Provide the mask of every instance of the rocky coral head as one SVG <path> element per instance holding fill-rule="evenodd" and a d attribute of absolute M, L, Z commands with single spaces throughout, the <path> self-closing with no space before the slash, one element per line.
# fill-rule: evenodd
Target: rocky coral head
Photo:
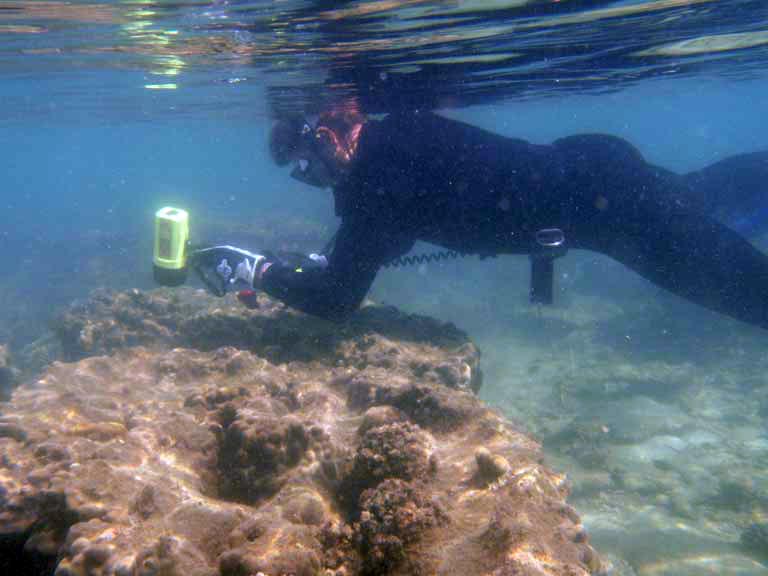
<path fill-rule="evenodd" d="M 426 479 L 429 474 L 435 472 L 436 462 L 430 455 L 430 438 L 417 426 L 406 421 L 384 424 L 367 429 L 359 439 L 356 451 L 338 487 L 339 503 L 348 521 L 355 521 L 359 519 L 361 508 L 360 500 L 364 491 L 372 489 L 387 479 L 399 479 L 407 481 Z M 366 423 L 365 418 L 361 427 Z"/>
<path fill-rule="evenodd" d="M 360 512 L 359 521 L 355 524 L 356 534 L 355 539 L 362 555 L 362 574 L 386 574 L 409 563 L 407 548 L 422 538 L 425 532 L 450 520 L 448 514 L 431 499 L 430 489 L 423 485 L 394 478 L 382 481 L 376 488 L 366 490 L 360 497 Z M 406 565 L 405 572 L 410 572 L 412 568 Z"/>
<path fill-rule="evenodd" d="M 197 290 L 179 288 L 174 290 L 164 289 L 147 292 L 132 290 L 123 292 L 95 291 L 88 300 L 75 303 L 57 317 L 52 326 L 63 347 L 63 360 L 72 361 L 137 345 L 158 349 L 182 346 L 202 350 L 213 350 L 227 346 L 254 351 L 273 362 L 316 361 L 329 365 L 346 366 L 362 369 L 369 366 L 411 373 L 421 381 L 438 383 L 451 388 L 478 391 L 482 383 L 478 350 L 465 333 L 451 324 L 416 315 L 405 315 L 392 307 L 366 306 L 341 325 L 299 313 L 262 294 L 258 295 L 258 306 L 252 310 L 245 309 L 234 297 L 212 298 Z"/>
<path fill-rule="evenodd" d="M 217 463 L 219 483 L 219 495 L 228 499 L 253 504 L 276 493 L 281 487 L 280 479 L 284 477 L 285 471 L 298 465 L 309 446 L 310 440 L 308 433 L 300 421 L 290 418 L 271 418 L 258 415 L 242 415 L 233 409 L 234 414 L 225 420 L 226 425 L 219 436 Z"/>
<path fill-rule="evenodd" d="M 188 300 L 162 292 L 108 294 L 70 312 L 61 333 L 72 338 L 68 362 L 53 363 L 39 378 L 17 387 L 0 415 L 0 525 L 9 542 L 22 543 L 31 554 L 57 563 L 56 576 L 202 576 L 303 575 L 472 574 L 529 574 L 585 576 L 598 565 L 575 513 L 565 503 L 566 481 L 541 464 L 538 445 L 477 399 L 473 391 L 479 354 L 460 332 L 428 319 L 400 314 L 390 309 L 373 310 L 340 327 L 294 313 L 268 299 L 249 312 L 193 292 Z M 207 328 L 216 338 L 204 338 Z"/>

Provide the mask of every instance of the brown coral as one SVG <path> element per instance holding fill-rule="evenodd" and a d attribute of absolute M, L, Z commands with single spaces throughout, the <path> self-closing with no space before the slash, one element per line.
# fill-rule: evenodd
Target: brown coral
<path fill-rule="evenodd" d="M 286 470 L 298 464 L 309 446 L 309 436 L 302 424 L 297 420 L 268 417 L 243 417 L 236 413 L 220 435 L 217 464 L 219 483 L 219 493 L 221 497 L 251 504 L 256 503 L 259 499 L 271 496 L 280 489 Z"/>
<path fill-rule="evenodd" d="M 361 494 L 387 479 L 400 479 L 408 481 L 423 478 L 434 465 L 430 466 L 430 458 L 426 436 L 421 432 L 418 426 L 405 422 L 399 422 L 378 426 L 367 430 L 360 439 L 357 449 L 351 464 L 337 491 L 339 495 L 338 500 L 349 519 L 355 520 L 359 519 Z"/>
<path fill-rule="evenodd" d="M 398 479 L 386 479 L 374 489 L 367 489 L 360 497 L 360 519 L 355 525 L 355 536 L 362 558 L 362 574 L 387 574 L 408 562 L 407 548 L 418 541 L 426 531 L 449 520 L 447 514 L 429 498 L 429 490 L 416 483 L 411 483 Z"/>

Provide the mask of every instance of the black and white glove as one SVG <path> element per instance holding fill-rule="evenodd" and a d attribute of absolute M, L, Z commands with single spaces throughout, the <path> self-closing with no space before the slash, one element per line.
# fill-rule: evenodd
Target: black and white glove
<path fill-rule="evenodd" d="M 192 267 L 209 290 L 217 296 L 223 296 L 229 292 L 253 289 L 258 282 L 263 271 L 270 264 L 267 256 L 255 253 L 239 248 L 227 245 L 213 246 L 193 250 L 190 256 Z"/>

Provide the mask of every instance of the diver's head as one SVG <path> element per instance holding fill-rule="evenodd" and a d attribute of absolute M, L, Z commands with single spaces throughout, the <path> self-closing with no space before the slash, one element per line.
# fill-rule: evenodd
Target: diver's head
<path fill-rule="evenodd" d="M 294 159 L 298 153 L 300 148 L 304 143 L 304 136 L 312 130 L 307 120 L 301 116 L 295 115 L 280 120 L 275 123 L 272 129 L 269 142 L 270 148 L 270 153 L 274 162 L 279 166 L 284 166 Z"/>
<path fill-rule="evenodd" d="M 335 185 L 348 169 L 355 156 L 359 137 L 363 124 L 363 118 L 360 114 L 349 112 L 323 114 L 314 127 L 303 117 L 291 117 L 279 121 L 274 125 L 270 137 L 270 151 L 273 159 L 277 165 L 282 166 L 292 162 L 296 163 L 291 176 L 310 185 L 323 188 Z"/>

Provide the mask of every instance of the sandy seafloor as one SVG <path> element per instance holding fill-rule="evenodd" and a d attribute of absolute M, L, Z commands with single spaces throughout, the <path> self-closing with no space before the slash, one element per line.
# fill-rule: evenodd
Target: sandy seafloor
<path fill-rule="evenodd" d="M 373 299 L 449 321 L 467 331 L 480 348 L 485 379 L 481 397 L 542 440 L 549 465 L 569 476 L 572 484 L 572 503 L 582 516 L 597 549 L 614 563 L 614 575 L 768 575 L 768 564 L 761 564 L 739 546 L 740 533 L 753 522 L 768 522 L 768 433 L 763 422 L 768 414 L 768 334 L 701 309 L 662 292 L 607 258 L 575 251 L 557 263 L 557 303 L 550 309 L 527 305 L 528 269 L 526 257 L 501 257 L 483 261 L 473 258 L 381 272 L 370 295 Z M 1 284 L 6 304 L 3 321 L 28 331 L 27 338 L 43 330 L 49 310 L 13 287 L 24 278 L 9 277 Z M 89 286 L 101 277 L 117 284 L 130 283 L 130 268 L 118 275 L 109 273 L 110 262 L 90 259 Z M 57 293 L 61 299 L 88 294 L 72 277 Z"/>
<path fill-rule="evenodd" d="M 711 574 L 747 576 L 768 574 L 768 564 L 760 563 L 739 544 L 740 534 L 749 524 L 768 520 L 768 433 L 764 423 L 768 413 L 768 334 L 686 303 L 657 289 L 609 259 L 584 252 L 573 252 L 557 264 L 558 292 L 556 305 L 548 309 L 527 305 L 527 260 L 523 257 L 503 257 L 484 262 L 465 260 L 427 268 L 383 272 L 373 293 L 421 312 L 452 318 L 474 338 L 482 352 L 485 383 L 480 395 L 543 441 L 546 457 L 553 467 L 568 474 L 572 484 L 571 502 L 579 510 L 598 550 L 612 560 L 617 575 L 676 576 Z M 603 288 L 595 288 L 597 277 L 606 279 Z"/>

